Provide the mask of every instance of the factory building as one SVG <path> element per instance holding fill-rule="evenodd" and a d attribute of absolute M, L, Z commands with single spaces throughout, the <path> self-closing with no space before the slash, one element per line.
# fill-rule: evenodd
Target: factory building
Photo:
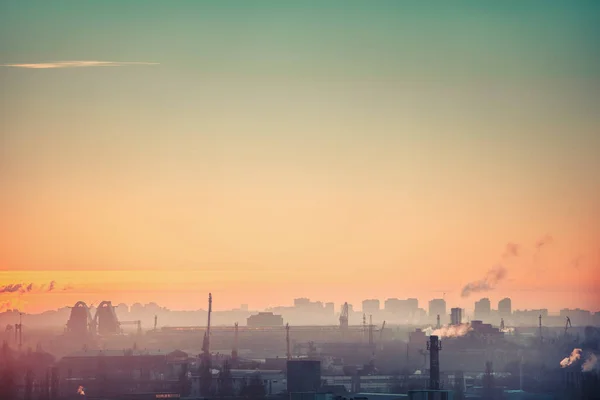
<path fill-rule="evenodd" d="M 377 314 L 380 310 L 380 301 L 377 299 L 367 299 L 369 300 L 364 300 L 362 303 L 362 307 L 363 313 L 370 314 Z"/>
<path fill-rule="evenodd" d="M 501 300 L 500 300 L 498 304 L 498 312 L 499 316 L 504 318 L 509 317 L 512 313 L 512 306 L 511 299 L 509 298 L 505 298 Z"/>
<path fill-rule="evenodd" d="M 288 393 L 314 393 L 320 390 L 321 382 L 321 362 L 314 360 L 289 360 L 287 363 L 287 389 Z"/>
<path fill-rule="evenodd" d="M 491 312 L 491 304 L 489 298 L 483 298 L 478 301 L 475 302 L 474 315 L 475 319 L 480 320 L 484 320 L 489 319 Z"/>
<path fill-rule="evenodd" d="M 188 356 L 185 352 L 179 351 L 168 352 L 152 351 L 120 350 L 83 350 L 63 357 L 58 364 L 61 392 L 66 393 L 76 394 L 79 386 L 85 387 L 88 396 L 94 396 L 113 398 L 122 393 L 132 393 L 173 392 L 179 389 L 178 377 L 188 364 Z"/>
<path fill-rule="evenodd" d="M 451 311 L 451 325 L 460 325 L 462 322 L 462 309 L 460 308 L 452 308 Z"/>
<path fill-rule="evenodd" d="M 272 327 L 283 326 L 283 318 L 281 315 L 277 315 L 271 312 L 260 312 L 257 314 L 251 316 L 247 318 L 247 327 Z"/>

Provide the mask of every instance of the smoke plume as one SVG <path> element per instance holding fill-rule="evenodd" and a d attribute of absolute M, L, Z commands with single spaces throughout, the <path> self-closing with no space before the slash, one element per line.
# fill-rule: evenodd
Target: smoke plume
<path fill-rule="evenodd" d="M 512 257 L 518 257 L 520 253 L 520 247 L 518 244 L 512 243 L 508 243 L 506 246 L 505 252 L 503 253 L 502 257 L 504 260 L 508 259 Z"/>
<path fill-rule="evenodd" d="M 597 368 L 598 364 L 597 363 L 597 357 L 596 355 L 592 353 L 586 360 L 583 364 L 582 367 L 582 371 L 585 372 L 589 372 Z"/>
<path fill-rule="evenodd" d="M 575 348 L 572 352 L 569 357 L 565 357 L 560 363 L 560 366 L 563 368 L 570 366 L 576 361 L 577 361 L 581 358 L 581 354 L 582 350 L 583 349 Z"/>
<path fill-rule="evenodd" d="M 14 283 L 2 286 L 0 286 L 0 294 L 15 293 L 22 294 L 35 292 L 34 293 L 50 292 L 55 290 L 56 286 L 56 281 L 51 281 L 46 289 L 47 284 L 43 284 L 37 287 L 34 283 L 23 284 L 25 283 Z"/>
<path fill-rule="evenodd" d="M 497 265 L 488 271 L 486 275 L 483 279 L 469 283 L 463 287 L 461 294 L 462 297 L 465 298 L 469 296 L 473 293 L 489 291 L 494 289 L 499 282 L 503 280 L 506 276 L 507 272 L 506 268 L 502 265 Z"/>
<path fill-rule="evenodd" d="M 536 251 L 537 252 L 538 252 L 544 247 L 553 242 L 553 237 L 549 235 L 545 235 L 545 236 L 538 240 L 535 245 Z"/>
<path fill-rule="evenodd" d="M 434 335 L 440 338 L 452 338 L 461 337 L 465 335 L 472 330 L 471 323 L 464 323 L 466 324 L 454 325 L 447 325 L 442 327 L 438 329 L 434 329 L 431 327 L 424 329 L 426 335 L 430 336 Z"/>
<path fill-rule="evenodd" d="M 7 284 L 9 285 L 1 286 L 0 287 L 0 293 L 13 293 L 18 291 L 24 286 L 21 284 Z"/>

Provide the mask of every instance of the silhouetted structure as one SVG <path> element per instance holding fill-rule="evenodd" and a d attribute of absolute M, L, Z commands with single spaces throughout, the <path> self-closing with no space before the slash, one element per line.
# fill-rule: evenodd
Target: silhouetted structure
<path fill-rule="evenodd" d="M 319 390 L 321 383 L 321 362 L 316 360 L 287 360 L 287 388 L 289 393 L 316 392 Z"/>
<path fill-rule="evenodd" d="M 440 390 L 440 373 L 439 356 L 439 352 L 441 349 L 441 343 L 438 336 L 432 335 L 429 340 L 427 344 L 427 349 L 430 353 L 430 378 L 429 389 L 436 390 Z"/>
<path fill-rule="evenodd" d="M 460 325 L 462 322 L 462 309 L 460 308 L 452 308 L 451 311 L 451 325 Z"/>

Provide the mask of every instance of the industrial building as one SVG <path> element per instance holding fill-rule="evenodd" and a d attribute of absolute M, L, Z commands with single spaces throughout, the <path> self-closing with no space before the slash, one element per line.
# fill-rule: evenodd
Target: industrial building
<path fill-rule="evenodd" d="M 262 312 L 251 316 L 247 318 L 247 327 L 283 327 L 283 318 L 281 315 L 277 315 L 271 312 Z"/>
<path fill-rule="evenodd" d="M 287 363 L 287 389 L 288 393 L 303 393 L 318 392 L 321 386 L 321 362 L 317 360 L 289 360 Z"/>

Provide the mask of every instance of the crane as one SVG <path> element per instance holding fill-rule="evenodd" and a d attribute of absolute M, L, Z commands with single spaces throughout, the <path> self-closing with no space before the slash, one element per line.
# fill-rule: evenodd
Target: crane
<path fill-rule="evenodd" d="M 567 315 L 566 320 L 564 335 L 566 337 L 568 333 L 568 328 L 572 326 L 570 318 Z"/>
<path fill-rule="evenodd" d="M 342 307 L 342 310 L 339 319 L 340 325 L 340 329 L 345 332 L 348 328 L 349 312 L 349 307 L 347 302 L 346 301 Z"/>
<path fill-rule="evenodd" d="M 379 341 L 381 349 L 383 350 L 383 332 L 385 328 L 386 321 L 384 320 L 383 322 L 380 330 Z"/>

